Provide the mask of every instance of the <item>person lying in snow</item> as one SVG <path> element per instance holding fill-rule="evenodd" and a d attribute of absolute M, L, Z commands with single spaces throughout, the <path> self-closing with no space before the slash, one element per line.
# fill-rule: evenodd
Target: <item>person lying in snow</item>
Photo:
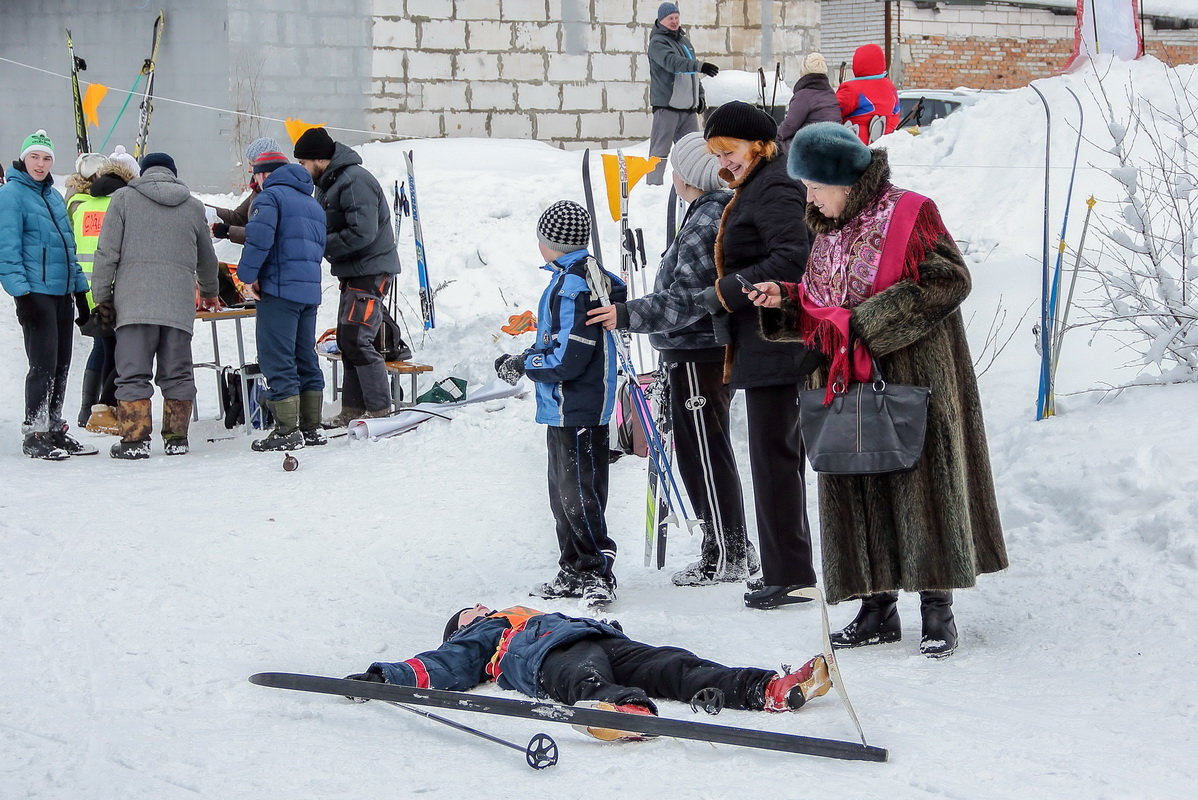
<path fill-rule="evenodd" d="M 652 698 L 689 702 L 701 689 L 720 689 L 727 708 L 778 712 L 798 710 L 810 699 L 826 694 L 833 685 L 824 655 L 817 655 L 794 672 L 744 667 L 725 667 L 677 647 L 660 647 L 632 641 L 616 623 L 541 612 L 521 605 L 495 611 L 480 604 L 456 612 L 446 624 L 442 646 L 397 663 L 374 663 L 364 672 L 347 678 L 414 687 L 466 691 L 488 680 L 538 699 L 545 697 L 567 705 L 585 703 L 606 710 L 653 715 L 658 712 Z M 587 729 L 590 734 L 602 739 L 641 738 L 618 731 Z"/>

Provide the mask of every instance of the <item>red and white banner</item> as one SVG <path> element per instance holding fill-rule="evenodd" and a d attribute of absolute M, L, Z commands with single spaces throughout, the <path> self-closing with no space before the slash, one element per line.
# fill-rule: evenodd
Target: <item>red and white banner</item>
<path fill-rule="evenodd" d="M 1138 0 L 1077 0 L 1075 36 L 1073 52 L 1065 68 L 1070 71 L 1084 64 L 1090 57 L 1101 54 L 1114 56 L 1123 60 L 1133 60 L 1143 55 L 1143 41 L 1139 17 Z"/>

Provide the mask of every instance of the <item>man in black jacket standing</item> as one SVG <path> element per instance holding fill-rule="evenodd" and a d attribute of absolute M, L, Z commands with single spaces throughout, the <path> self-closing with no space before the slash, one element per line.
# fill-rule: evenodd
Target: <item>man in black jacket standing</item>
<path fill-rule="evenodd" d="M 653 115 L 649 154 L 663 159 L 656 168 L 646 176 L 646 183 L 661 186 L 665 175 L 666 159 L 673 144 L 685 135 L 699 130 L 698 113 L 703 109 L 703 93 L 699 77 L 700 73 L 713 78 L 720 71 L 716 65 L 695 59 L 694 48 L 681 26 L 678 6 L 672 2 L 662 2 L 659 7 L 647 51 L 650 64 L 650 100 Z"/>
<path fill-rule="evenodd" d="M 377 180 L 362 165 L 362 158 L 348 146 L 333 141 L 325 128 L 308 129 L 295 143 L 294 157 L 314 177 L 315 195 L 327 214 L 327 238 L 325 257 L 330 263 L 332 275 L 340 280 L 337 339 L 345 369 L 341 411 L 331 422 L 333 427 L 344 427 L 354 418 L 386 416 L 391 412 L 391 396 L 384 358 L 375 345 L 385 318 L 385 298 L 389 284 L 401 270 L 386 195 Z"/>

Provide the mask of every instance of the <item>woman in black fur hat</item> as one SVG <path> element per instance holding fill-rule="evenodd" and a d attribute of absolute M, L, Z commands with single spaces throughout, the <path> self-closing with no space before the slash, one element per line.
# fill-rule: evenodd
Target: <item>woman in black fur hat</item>
<path fill-rule="evenodd" d="M 925 447 L 913 470 L 876 475 L 819 476 L 821 535 L 825 589 L 830 602 L 857 597 L 863 601 L 855 619 L 831 639 L 835 647 L 857 647 L 901 640 L 897 590 L 921 592 L 922 654 L 936 659 L 953 653 L 958 639 L 952 608 L 952 589 L 973 586 L 977 575 L 1006 568 L 1007 562 L 976 382 L 959 307 L 972 285 L 964 260 L 931 200 L 891 184 L 886 151 L 870 149 L 842 125 L 822 123 L 799 130 L 790 148 L 789 172 L 807 186 L 806 222 L 816 234 L 802 282 L 757 283 L 753 302 L 768 308 L 760 314 L 765 337 L 777 341 L 800 341 L 825 353 L 830 364 L 816 376 L 825 385 L 871 380 L 871 355 L 889 382 L 931 387 Z"/>
<path fill-rule="evenodd" d="M 704 133 L 708 148 L 720 160 L 721 176 L 735 192 L 724 211 L 715 245 L 716 283 L 699 298 L 714 316 L 718 342 L 725 345 L 724 381 L 734 390 L 744 389 L 748 426 L 748 441 L 763 578 L 761 585 L 751 585 L 743 600 L 751 608 L 770 609 L 807 600 L 797 590 L 815 585 L 810 532 L 807 520 L 803 452 L 798 423 L 797 390 L 804 378 L 823 359 L 798 342 L 765 342 L 760 334 L 756 308 L 741 290 L 738 277 L 751 282 L 774 279 L 801 280 L 809 249 L 807 228 L 802 224 L 804 201 L 801 186 L 786 174 L 786 160 L 776 143 L 777 123 L 763 110 L 735 100 L 720 107 L 710 115 Z"/>

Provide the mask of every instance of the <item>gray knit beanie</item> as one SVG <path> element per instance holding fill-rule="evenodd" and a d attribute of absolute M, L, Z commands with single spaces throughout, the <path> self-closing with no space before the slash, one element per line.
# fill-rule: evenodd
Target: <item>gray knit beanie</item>
<path fill-rule="evenodd" d="M 590 216 L 586 210 L 577 203 L 565 199 L 554 203 L 543 213 L 538 222 L 537 231 L 539 240 L 551 249 L 563 253 L 569 253 L 587 247 L 590 235 Z"/>
<path fill-rule="evenodd" d="M 686 183 L 706 193 L 726 187 L 725 183 L 719 175 L 719 162 L 717 157 L 709 151 L 706 142 L 701 133 L 693 132 L 684 136 L 674 144 L 669 156 L 670 166 L 681 178 Z"/>
<path fill-rule="evenodd" d="M 282 147 L 278 141 L 270 137 L 261 137 L 253 141 L 246 147 L 245 154 L 245 165 L 252 165 L 263 153 L 270 152 L 283 152 Z"/>

